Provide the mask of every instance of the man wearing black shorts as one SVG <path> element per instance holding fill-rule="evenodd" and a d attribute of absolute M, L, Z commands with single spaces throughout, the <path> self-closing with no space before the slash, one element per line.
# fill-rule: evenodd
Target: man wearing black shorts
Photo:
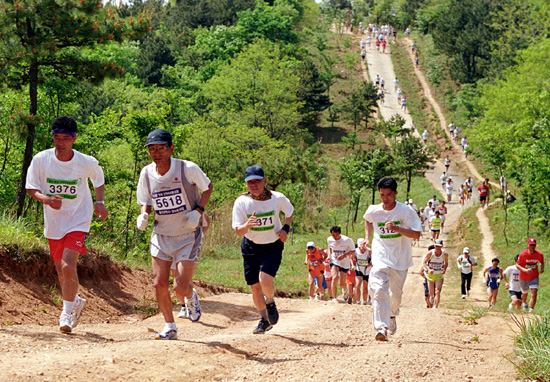
<path fill-rule="evenodd" d="M 283 249 L 292 221 L 294 208 L 286 196 L 279 192 L 268 190 L 266 186 L 267 181 L 263 169 L 259 166 L 249 166 L 245 172 L 245 180 L 248 192 L 239 196 L 233 205 L 232 226 L 238 236 L 244 236 L 241 246 L 246 283 L 251 286 L 254 304 L 261 316 L 258 326 L 252 333 L 257 334 L 262 334 L 269 330 L 278 322 L 279 316 L 274 300 L 274 279 L 281 263 Z M 282 225 L 279 216 L 282 211 L 285 216 L 285 224 Z"/>

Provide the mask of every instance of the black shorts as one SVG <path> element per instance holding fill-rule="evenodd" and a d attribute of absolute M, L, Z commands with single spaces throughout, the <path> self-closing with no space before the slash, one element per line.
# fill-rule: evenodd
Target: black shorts
<path fill-rule="evenodd" d="M 480 196 L 479 199 L 480 203 L 482 201 L 486 201 L 486 196 Z"/>
<path fill-rule="evenodd" d="M 348 273 L 349 271 L 349 269 L 344 268 L 336 264 L 332 263 L 330 263 L 330 268 L 332 269 L 333 266 L 337 267 L 339 270 L 339 272 Z"/>
<path fill-rule="evenodd" d="M 513 291 L 509 290 L 510 296 L 514 296 L 514 295 L 519 299 L 521 299 L 522 296 L 522 292 L 520 291 Z"/>
<path fill-rule="evenodd" d="M 368 282 L 369 278 L 369 275 L 364 275 L 361 271 L 355 270 L 355 273 L 356 277 L 362 277 L 364 281 Z"/>
<path fill-rule="evenodd" d="M 282 258 L 282 254 L 284 247 L 284 243 L 279 240 L 273 243 L 263 244 L 257 244 L 244 237 L 241 246 L 241 250 L 243 258 L 245 280 L 249 286 L 259 282 L 259 273 L 263 272 L 273 277 L 275 277 L 281 263 Z"/>

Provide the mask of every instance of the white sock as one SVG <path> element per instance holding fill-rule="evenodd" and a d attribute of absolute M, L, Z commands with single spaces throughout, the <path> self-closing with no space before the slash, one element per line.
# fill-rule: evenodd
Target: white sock
<path fill-rule="evenodd" d="M 69 301 L 63 300 L 63 313 L 69 314 L 69 316 L 72 312 L 74 304 L 74 301 Z"/>
<path fill-rule="evenodd" d="M 169 322 L 168 324 L 168 321 L 165 325 L 166 328 L 174 329 L 177 330 L 177 327 L 175 322 Z"/>

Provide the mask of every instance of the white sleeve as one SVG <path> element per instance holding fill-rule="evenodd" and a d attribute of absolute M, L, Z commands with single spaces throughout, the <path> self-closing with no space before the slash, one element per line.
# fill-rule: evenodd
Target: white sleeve
<path fill-rule="evenodd" d="M 137 191 L 137 202 L 139 205 L 143 205 L 152 206 L 152 199 L 150 190 L 147 186 L 146 171 L 146 166 L 141 170 L 140 177 L 138 182 Z"/>
<path fill-rule="evenodd" d="M 42 182 L 41 175 L 43 173 L 40 169 L 41 165 L 40 158 L 36 155 L 32 160 L 26 176 L 26 183 L 25 187 L 27 190 L 30 189 L 38 190 L 42 192 L 41 187 Z"/>
<path fill-rule="evenodd" d="M 232 214 L 232 228 L 235 229 L 239 226 L 245 223 L 247 219 L 246 213 L 241 203 L 242 199 L 240 196 L 239 198 L 237 198 L 234 204 Z"/>
<path fill-rule="evenodd" d="M 94 188 L 97 188 L 103 185 L 104 185 L 105 181 L 104 178 L 104 174 L 101 166 L 99 166 L 99 163 L 97 159 L 89 156 L 90 160 L 89 172 L 88 176 L 92 182 Z"/>
<path fill-rule="evenodd" d="M 282 197 L 279 200 L 279 207 L 281 211 L 285 214 L 285 217 L 290 217 L 294 212 L 294 208 L 293 206 L 287 197 L 282 194 L 281 193 Z"/>
<path fill-rule="evenodd" d="M 202 171 L 198 165 L 193 162 L 185 161 L 186 166 L 185 167 L 185 175 L 190 182 L 194 184 L 199 188 L 201 192 L 207 191 L 211 182 L 204 172 Z"/>

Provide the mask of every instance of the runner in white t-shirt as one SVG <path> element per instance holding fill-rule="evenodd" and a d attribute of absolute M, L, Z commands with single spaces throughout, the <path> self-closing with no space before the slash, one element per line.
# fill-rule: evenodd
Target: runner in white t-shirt
<path fill-rule="evenodd" d="M 521 310 L 522 306 L 522 291 L 519 276 L 520 271 L 516 266 L 517 260 L 518 262 L 519 255 L 516 255 L 514 264 L 507 267 L 503 273 L 503 279 L 505 283 L 505 288 L 509 291 L 511 298 L 511 302 L 507 310 L 512 311 L 514 306 L 515 306 L 517 310 Z"/>
<path fill-rule="evenodd" d="M 366 305 L 370 303 L 368 295 L 368 283 L 370 271 L 372 266 L 371 259 L 371 249 L 367 247 L 367 243 L 364 238 L 357 239 L 357 248 L 355 249 L 354 260 L 356 264 L 355 269 L 356 282 L 355 287 L 355 299 L 358 304 Z"/>
<path fill-rule="evenodd" d="M 457 261 L 457 266 L 461 273 L 461 286 L 462 300 L 469 296 L 469 291 L 470 291 L 473 272 L 472 273 L 473 267 L 478 265 L 476 259 L 470 255 L 470 251 L 468 247 L 464 247 L 462 255 L 458 256 Z"/>
<path fill-rule="evenodd" d="M 105 220 L 109 213 L 104 204 L 104 174 L 96 159 L 72 149 L 73 145 L 77 138 L 77 125 L 73 118 L 63 116 L 53 120 L 52 128 L 54 148 L 43 151 L 35 155 L 28 170 L 25 187 L 28 194 L 33 198 L 44 204 L 44 236 L 48 239 L 50 251 L 58 277 L 63 297 L 63 309 L 60 316 L 59 327 L 61 332 L 70 333 L 77 325 L 86 301 L 78 296 L 78 285 L 77 262 L 80 254 L 86 254 L 85 241 L 90 228 L 94 206 L 96 216 Z M 92 180 L 97 202 L 93 203 L 87 180 Z"/>
<path fill-rule="evenodd" d="M 262 334 L 271 329 L 279 321 L 279 314 L 274 301 L 274 279 L 281 264 L 284 245 L 292 223 L 294 208 L 286 196 L 279 192 L 266 189 L 267 179 L 261 166 L 251 166 L 246 169 L 244 178 L 248 192 L 239 196 L 234 203 L 232 218 L 232 226 L 238 236 L 244 236 L 241 246 L 246 283 L 251 287 L 254 304 L 261 317 L 257 327 L 253 330 L 253 334 Z M 285 224 L 281 225 L 280 216 L 281 211 L 285 216 Z"/>
<path fill-rule="evenodd" d="M 381 178 L 377 185 L 382 203 L 369 206 L 364 215 L 366 236 L 367 240 L 372 242 L 372 267 L 369 277 L 369 289 L 373 305 L 373 326 L 377 332 L 375 339 L 382 341 L 387 340 L 387 333 L 393 334 L 397 331 L 396 317 L 399 313 L 399 309 L 408 268 L 413 265 L 412 258 L 412 239 L 418 240 L 422 231 L 421 224 L 416 213 L 410 208 L 402 203 L 396 201 L 397 191 L 397 183 L 392 177 Z"/>
<path fill-rule="evenodd" d="M 331 235 L 327 239 L 327 245 L 328 247 L 327 254 L 330 259 L 330 263 L 332 278 L 331 284 L 330 286 L 333 297 L 331 301 L 336 302 L 338 282 L 339 282 L 343 292 L 343 298 L 345 302 L 348 298 L 346 289 L 347 289 L 346 281 L 347 279 L 347 274 L 351 267 L 350 256 L 355 252 L 355 245 L 352 239 L 344 235 L 341 235 L 341 228 L 338 226 L 333 226 L 330 230 Z"/>
<path fill-rule="evenodd" d="M 137 202 L 141 207 L 137 222 L 138 229 L 146 230 L 150 214 L 154 211 L 154 226 L 150 241 L 154 282 L 157 301 L 165 320 L 164 329 L 156 335 L 154 339 L 167 340 L 177 340 L 177 329 L 172 310 L 172 302 L 169 289 L 169 281 L 171 269 L 174 264 L 173 290 L 183 307 L 179 317 L 186 316 L 192 321 L 198 321 L 202 315 L 197 293 L 192 284 L 192 278 L 198 263 L 202 238 L 203 214 L 212 192 L 213 187 L 209 179 L 195 163 L 172 158 L 174 147 L 171 134 L 167 130 L 157 129 L 148 134 L 146 147 L 153 162 L 142 168 L 137 188 Z"/>

